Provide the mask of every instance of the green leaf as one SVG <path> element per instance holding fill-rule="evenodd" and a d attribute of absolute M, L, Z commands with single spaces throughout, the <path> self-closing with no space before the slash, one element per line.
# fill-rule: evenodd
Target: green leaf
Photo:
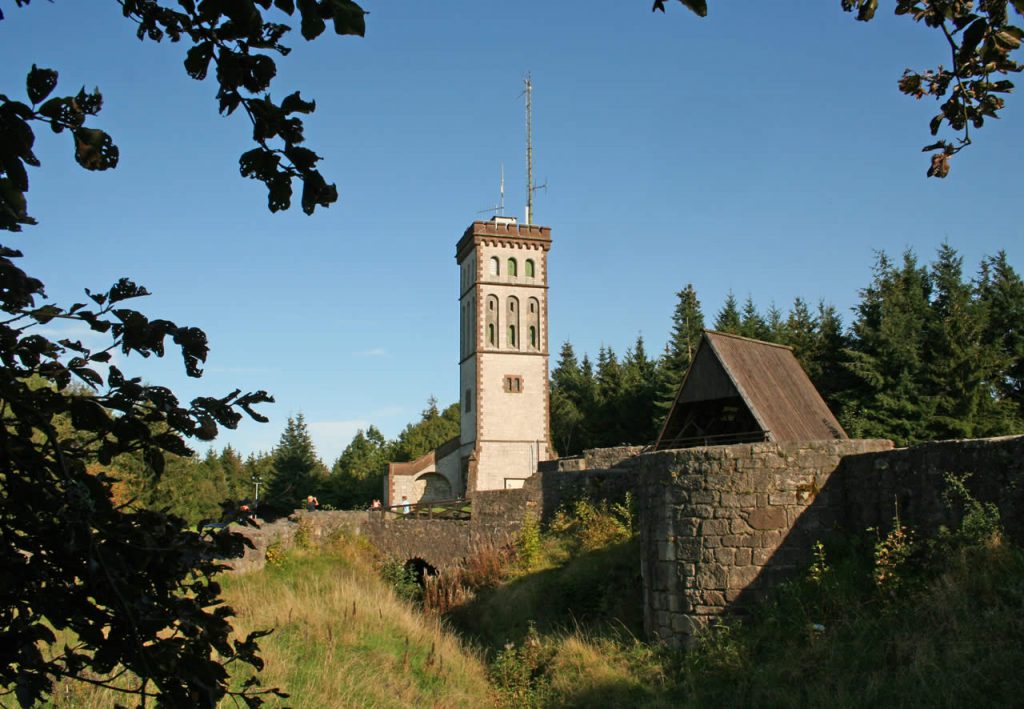
<path fill-rule="evenodd" d="M 34 63 L 26 79 L 27 89 L 27 93 L 32 104 L 37 104 L 48 96 L 56 86 L 58 78 L 58 73 L 52 69 L 38 68 Z"/>
<path fill-rule="evenodd" d="M 119 150 L 108 134 L 99 129 L 77 128 L 74 132 L 76 161 L 83 167 L 89 170 L 106 170 L 116 167 L 119 159 Z"/>
<path fill-rule="evenodd" d="M 191 48 L 187 53 L 184 63 L 187 72 L 193 79 L 200 80 L 205 79 L 208 69 L 209 64 L 213 56 L 213 42 L 203 42 Z"/>
<path fill-rule="evenodd" d="M 305 101 L 301 99 L 300 92 L 296 91 L 285 98 L 281 104 L 281 109 L 284 114 L 289 114 L 297 112 L 307 114 L 312 113 L 316 107 L 315 101 Z"/>
<path fill-rule="evenodd" d="M 314 39 L 324 32 L 326 25 L 320 14 L 316 0 L 298 0 L 297 4 L 301 17 L 301 33 L 304 38 L 308 40 Z"/>
<path fill-rule="evenodd" d="M 335 33 L 339 35 L 348 35 L 365 36 L 365 11 L 357 4 L 349 0 L 329 0 L 330 10 L 333 20 Z"/>

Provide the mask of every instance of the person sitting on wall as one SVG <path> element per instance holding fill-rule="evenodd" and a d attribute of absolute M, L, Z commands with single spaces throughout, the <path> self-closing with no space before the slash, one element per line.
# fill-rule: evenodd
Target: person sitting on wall
<path fill-rule="evenodd" d="M 406 515 L 410 513 L 411 507 L 406 495 L 403 495 L 401 501 L 401 513 Z"/>
<path fill-rule="evenodd" d="M 319 507 L 319 503 L 316 497 L 312 495 L 308 495 L 306 501 L 306 512 L 313 512 L 317 511 Z"/>
<path fill-rule="evenodd" d="M 373 510 L 377 510 L 381 509 L 382 505 L 380 500 L 378 499 L 373 499 L 372 503 L 371 504 L 371 509 Z"/>

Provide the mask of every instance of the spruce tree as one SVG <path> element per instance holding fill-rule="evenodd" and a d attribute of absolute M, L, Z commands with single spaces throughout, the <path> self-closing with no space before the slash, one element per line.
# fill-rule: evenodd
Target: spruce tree
<path fill-rule="evenodd" d="M 927 439 L 932 404 L 925 386 L 924 337 L 930 317 L 930 280 L 927 270 L 919 266 L 915 255 L 909 250 L 903 254 L 902 264 L 897 268 L 883 251 L 878 255 L 871 285 L 861 291 L 861 300 L 856 309 L 857 317 L 853 325 L 854 342 L 848 353 L 847 367 L 855 380 L 850 393 L 850 405 L 844 425 L 853 437 L 888 437 L 902 445 Z"/>
<path fill-rule="evenodd" d="M 299 413 L 295 418 L 288 417 L 285 429 L 273 454 L 273 465 L 274 475 L 268 490 L 268 499 L 271 504 L 282 510 L 298 508 L 307 495 L 316 494 L 326 472 L 323 464 L 318 458 L 303 415 Z"/>
<path fill-rule="evenodd" d="M 741 314 L 738 334 L 750 338 L 760 340 L 770 340 L 770 331 L 765 318 L 760 315 L 750 295 L 748 295 Z"/>
<path fill-rule="evenodd" d="M 995 256 L 983 260 L 977 287 L 977 297 L 984 310 L 986 323 L 982 336 L 986 348 L 997 363 L 996 371 L 991 382 L 1007 420 L 1005 433 L 1020 432 L 1024 414 L 1024 282 L 1007 261 L 1006 253 L 1002 250 Z"/>
<path fill-rule="evenodd" d="M 979 413 L 988 409 L 988 394 L 983 387 L 996 363 L 982 348 L 981 334 L 985 328 L 983 308 L 972 298 L 972 288 L 963 280 L 962 259 L 951 246 L 943 243 L 930 273 L 932 287 L 931 316 L 926 324 L 924 356 L 926 381 L 931 411 L 928 434 L 930 438 L 939 439 L 973 437 L 979 433 Z"/>
<path fill-rule="evenodd" d="M 582 450 L 579 446 L 581 439 L 580 433 L 583 426 L 583 413 L 580 408 L 582 388 L 582 374 L 571 342 L 567 341 L 562 345 L 558 362 L 552 372 L 550 385 L 551 437 L 555 449 L 560 456 L 576 455 Z"/>
<path fill-rule="evenodd" d="M 610 348 L 602 345 L 599 351 L 598 364 L 596 376 L 598 403 L 593 425 L 591 429 L 594 433 L 593 445 L 599 447 L 617 446 L 625 442 L 625 435 L 620 408 L 620 401 L 623 391 L 623 374 L 615 352 Z"/>
<path fill-rule="evenodd" d="M 738 303 L 733 292 L 729 291 L 725 302 L 722 308 L 718 313 L 714 325 L 714 329 L 719 332 L 739 335 L 743 332 L 742 317 L 738 307 Z"/>
<path fill-rule="evenodd" d="M 676 294 L 677 300 L 672 317 L 672 329 L 669 341 L 657 372 L 658 381 L 656 394 L 658 414 L 654 427 L 659 428 L 662 420 L 667 414 L 673 403 L 694 355 L 705 327 L 701 304 L 692 283 Z"/>
<path fill-rule="evenodd" d="M 620 416 L 624 433 L 624 440 L 632 444 L 646 444 L 652 442 L 657 435 L 657 426 L 660 418 L 656 400 L 660 383 L 656 363 L 648 358 L 642 335 L 638 335 L 633 347 L 627 351 L 622 363 L 623 390 L 620 399 Z"/>

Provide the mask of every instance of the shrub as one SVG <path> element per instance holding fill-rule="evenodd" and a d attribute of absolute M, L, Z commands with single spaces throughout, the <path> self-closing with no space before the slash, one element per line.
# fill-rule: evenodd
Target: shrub
<path fill-rule="evenodd" d="M 380 570 L 380 576 L 392 589 L 399 597 L 405 600 L 415 602 L 422 599 L 422 589 L 417 579 L 415 571 L 399 560 L 394 558 L 388 558 L 382 564 Z"/>

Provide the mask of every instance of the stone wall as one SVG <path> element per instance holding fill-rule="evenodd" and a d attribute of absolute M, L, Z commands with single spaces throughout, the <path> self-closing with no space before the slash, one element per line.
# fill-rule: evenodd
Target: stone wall
<path fill-rule="evenodd" d="M 851 531 L 861 531 L 870 527 L 888 531 L 898 510 L 901 522 L 914 528 L 924 536 L 933 535 L 942 525 L 953 529 L 959 522 L 957 505 L 950 506 L 943 498 L 947 474 L 969 475 L 966 485 L 976 499 L 996 504 L 999 508 L 1003 527 L 1010 538 L 1024 545 L 1024 436 L 936 442 L 887 452 L 853 456 L 843 460 L 840 467 L 844 490 L 844 524 Z"/>
<path fill-rule="evenodd" d="M 540 513 L 543 520 L 549 520 L 560 507 L 583 497 L 597 501 L 624 502 L 627 493 L 633 492 L 637 484 L 640 447 L 626 446 L 622 447 L 586 450 L 582 456 L 546 461 L 539 466 L 538 473 L 526 482 L 526 487 L 540 504 Z"/>
<path fill-rule="evenodd" d="M 891 449 L 890 441 L 840 441 L 807 443 L 762 443 L 689 449 L 652 453 L 637 458 L 640 481 L 637 494 L 641 532 L 643 590 L 647 636 L 681 646 L 700 628 L 727 609 L 760 598 L 768 587 L 797 569 L 807 568 L 812 542 L 843 519 L 843 495 L 829 480 L 844 456 Z"/>
<path fill-rule="evenodd" d="M 813 543 L 835 528 L 859 535 L 869 528 L 889 529 L 895 516 L 923 536 L 933 535 L 943 526 L 952 528 L 958 525 L 960 510 L 946 501 L 947 474 L 970 475 L 966 484 L 975 500 L 997 504 L 1006 534 L 1024 544 L 1024 437 L 937 442 L 896 450 L 889 441 L 856 440 L 801 444 L 764 443 L 658 452 L 638 458 L 640 480 L 637 489 L 642 542 L 642 567 L 646 630 L 651 637 L 684 646 L 696 631 L 725 610 L 737 609 L 762 598 L 768 589 L 793 573 L 807 568 Z"/>
<path fill-rule="evenodd" d="M 472 502 L 471 520 L 422 519 L 414 517 L 403 517 L 389 512 L 351 511 L 296 511 L 286 519 L 256 527 L 239 526 L 234 530 L 249 538 L 254 547 L 246 550 L 243 558 L 225 561 L 232 570 L 241 572 L 261 569 L 265 566 L 267 549 L 274 543 L 288 549 L 300 542 L 316 547 L 329 541 L 333 535 L 340 533 L 365 536 L 381 553 L 404 561 L 419 558 L 439 570 L 456 565 L 481 547 L 505 545 L 514 542 L 526 514 L 539 514 L 540 502 L 534 490 L 511 490 L 477 491 Z"/>

